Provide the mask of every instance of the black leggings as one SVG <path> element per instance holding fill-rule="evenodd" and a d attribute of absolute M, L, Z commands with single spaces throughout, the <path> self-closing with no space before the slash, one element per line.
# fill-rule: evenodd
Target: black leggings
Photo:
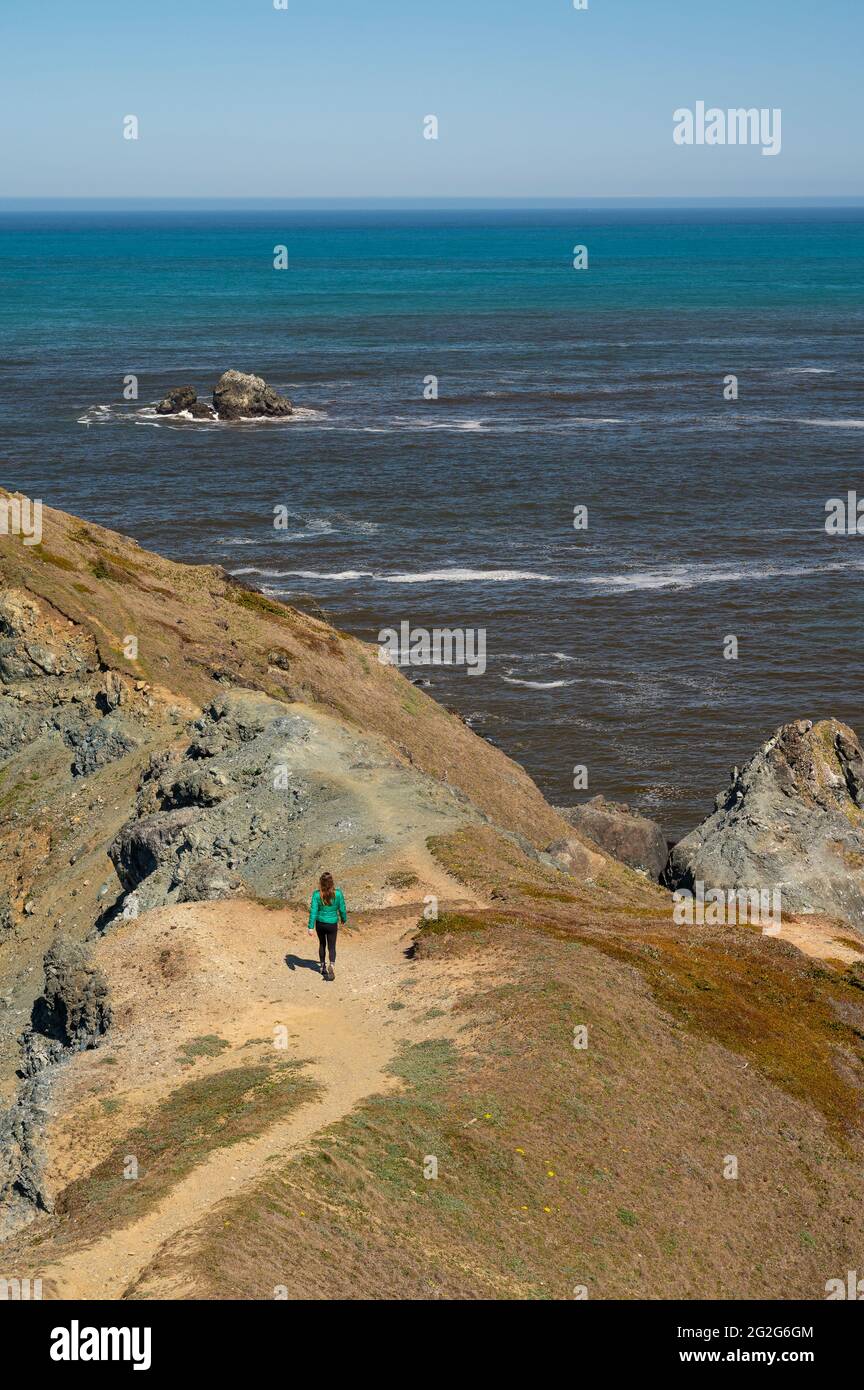
<path fill-rule="evenodd" d="M 329 959 L 331 964 L 336 960 L 336 943 L 338 928 L 338 923 L 317 923 L 316 927 L 319 943 L 319 959 L 322 965 L 325 959 L 325 944 L 329 954 Z"/>

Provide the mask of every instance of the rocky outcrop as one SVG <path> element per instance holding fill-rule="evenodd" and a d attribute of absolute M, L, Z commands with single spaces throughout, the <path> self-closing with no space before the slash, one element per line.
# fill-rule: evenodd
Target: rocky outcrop
<path fill-rule="evenodd" d="M 20 682 L 41 681 L 49 677 L 58 681 L 65 677 L 82 676 L 96 668 L 94 653 L 77 634 L 64 633 L 44 617 L 38 605 L 29 595 L 14 589 L 10 589 L 0 595 L 0 685 L 12 686 Z"/>
<path fill-rule="evenodd" d="M 92 964 L 87 946 L 58 935 L 44 958 L 44 989 L 32 1008 L 31 1023 L 21 1038 L 21 1085 L 14 1104 L 0 1118 L 0 1236 L 30 1219 L 40 1210 L 54 1209 L 41 1144 L 41 1133 L 51 1094 L 56 1065 L 72 1053 L 94 1048 L 110 1027 L 111 1017 L 108 985 L 101 970 Z"/>
<path fill-rule="evenodd" d="M 244 419 L 284 417 L 293 414 L 293 407 L 289 399 L 279 393 L 261 377 L 229 369 L 221 375 L 213 391 L 213 404 L 199 400 L 195 388 L 191 386 L 172 388 L 156 406 L 156 412 L 161 415 L 189 414 L 195 420 L 217 419 L 229 421 Z"/>
<path fill-rule="evenodd" d="M 160 780 L 158 790 L 164 806 L 168 809 L 187 807 L 207 807 L 214 806 L 231 795 L 231 786 L 224 772 L 205 766 L 194 760 L 190 763 L 184 762 L 179 769 L 172 769 Z"/>
<path fill-rule="evenodd" d="M 34 1004 L 30 1027 L 23 1040 L 26 1073 L 31 1074 L 58 1060 L 68 1051 L 79 1051 L 94 1047 L 109 1027 L 111 1016 L 107 984 L 100 970 L 92 965 L 88 948 L 83 944 L 60 935 L 53 942 L 44 959 L 45 984 L 43 993 Z"/>
<path fill-rule="evenodd" d="M 185 844 L 187 830 L 195 819 L 195 812 L 190 808 L 179 808 L 158 813 L 129 822 L 119 833 L 110 846 L 108 851 L 122 885 L 128 891 L 135 889 L 146 879 L 176 862 Z"/>
<path fill-rule="evenodd" d="M 213 392 L 214 404 L 220 419 L 229 420 L 260 417 L 280 417 L 290 415 L 293 409 L 291 402 L 266 383 L 263 378 L 229 369 L 220 378 Z"/>
<path fill-rule="evenodd" d="M 248 888 L 241 877 L 218 863 L 204 861 L 200 861 L 191 865 L 178 886 L 177 899 L 179 903 L 225 900 L 248 892 Z"/>
<path fill-rule="evenodd" d="M 108 849 L 124 890 L 135 893 L 140 911 L 167 903 L 231 897 L 245 885 L 248 891 L 274 896 L 283 891 L 292 860 L 291 829 L 308 804 L 306 778 L 288 773 L 288 761 L 308 735 L 308 724 L 279 701 L 252 691 L 230 691 L 218 697 L 192 725 L 190 741 L 182 752 L 164 752 L 152 757 L 140 780 L 136 817 L 124 825 Z"/>
<path fill-rule="evenodd" d="M 0 758 L 6 758 L 41 737 L 59 736 L 73 754 L 70 767 L 73 777 L 86 777 L 137 749 L 144 739 L 140 711 L 120 711 L 126 696 L 124 682 L 113 672 L 100 672 L 98 655 L 91 641 L 64 620 L 45 612 L 27 595 L 11 589 L 0 596 Z"/>
<path fill-rule="evenodd" d="M 72 766 L 73 776 L 87 776 L 139 747 L 141 740 L 140 733 L 133 722 L 114 711 L 97 721 L 80 728 L 73 728 L 66 731 L 66 740 L 75 750 Z"/>
<path fill-rule="evenodd" d="M 34 1218 L 41 1211 L 51 1211 L 54 1204 L 46 1188 L 44 1176 L 46 1164 L 41 1142 L 42 1125 L 50 1094 L 49 1074 L 43 1072 L 24 1081 L 14 1102 L 5 1113 L 0 1114 L 0 1240 Z"/>
<path fill-rule="evenodd" d="M 557 808 L 571 824 L 614 858 L 643 873 L 653 880 L 659 879 L 665 867 L 668 855 L 668 847 L 665 835 L 657 823 L 630 810 L 629 805 L 608 801 L 599 794 L 580 806 L 569 808 Z"/>
<path fill-rule="evenodd" d="M 197 403 L 197 392 L 193 386 L 183 386 L 171 389 L 156 407 L 157 413 L 162 414 L 173 414 L 188 410 Z"/>
<path fill-rule="evenodd" d="M 740 771 L 734 768 L 730 786 L 717 796 L 714 813 L 673 847 L 664 879 L 672 888 L 692 888 L 699 881 L 707 888 L 781 890 L 784 911 L 821 913 L 845 920 L 864 930 L 864 754 L 853 730 L 831 718 L 817 723 L 804 719 L 782 726 Z"/>
<path fill-rule="evenodd" d="M 584 842 L 574 836 L 554 841 L 547 846 L 544 853 L 548 861 L 563 872 L 589 881 L 603 866 L 603 857 L 586 846 Z"/>

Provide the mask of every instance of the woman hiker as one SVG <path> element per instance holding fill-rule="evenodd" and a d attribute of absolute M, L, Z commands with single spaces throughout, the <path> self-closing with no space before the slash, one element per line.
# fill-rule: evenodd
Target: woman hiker
<path fill-rule="evenodd" d="M 320 876 L 319 888 L 314 891 L 311 899 L 308 931 L 310 935 L 316 930 L 319 941 L 319 955 L 322 977 L 333 981 L 335 977 L 334 964 L 336 956 L 336 941 L 339 921 L 346 923 L 347 915 L 344 897 L 341 889 L 335 887 L 333 877 L 328 871 Z M 329 956 L 329 974 L 325 961 L 325 946 Z"/>

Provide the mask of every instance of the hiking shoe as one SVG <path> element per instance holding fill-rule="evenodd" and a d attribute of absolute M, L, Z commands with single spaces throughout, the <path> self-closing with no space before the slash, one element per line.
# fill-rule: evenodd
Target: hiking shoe
<path fill-rule="evenodd" d="M 329 968 L 329 973 L 328 977 L 330 981 L 335 981 L 335 971 L 332 962 Z"/>
<path fill-rule="evenodd" d="M 323 961 L 320 966 L 320 970 L 323 978 L 327 979 L 328 977 L 326 964 Z"/>

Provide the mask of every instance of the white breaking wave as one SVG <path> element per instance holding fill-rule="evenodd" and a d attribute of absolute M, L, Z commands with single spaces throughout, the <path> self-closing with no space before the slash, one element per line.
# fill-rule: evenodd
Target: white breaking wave
<path fill-rule="evenodd" d="M 378 577 L 389 583 L 403 583 L 401 584 L 444 582 L 462 583 L 479 582 L 517 582 L 524 581 L 547 582 L 556 582 L 555 577 L 550 575 L 518 570 L 480 570 L 450 569 L 413 573 L 405 573 Z"/>
<path fill-rule="evenodd" d="M 306 516 L 300 512 L 286 509 L 286 516 L 301 523 L 304 529 L 293 532 L 276 531 L 276 538 L 283 540 L 305 537 L 314 537 L 339 531 L 363 534 L 376 534 L 381 528 L 381 523 L 356 519 L 336 510 L 326 517 Z"/>
<path fill-rule="evenodd" d="M 523 581 L 558 582 L 554 576 L 518 570 L 489 570 L 449 569 L 414 573 L 382 574 L 371 571 L 350 570 L 339 572 L 323 572 L 311 570 L 277 570 L 254 567 L 244 567 L 231 571 L 235 576 L 253 574 L 272 579 L 289 578 L 316 579 L 331 581 L 352 580 L 366 578 L 382 583 L 405 584 L 446 582 L 462 583 L 483 582 L 516 582 Z"/>
<path fill-rule="evenodd" d="M 197 419 L 187 411 L 166 415 L 159 414 L 153 405 L 135 408 L 113 404 L 100 404 L 89 407 L 81 416 L 77 417 L 77 422 L 86 426 L 118 422 L 141 426 L 174 428 L 190 426 L 203 429 L 226 428 L 240 426 L 285 426 L 295 423 L 326 418 L 326 412 L 302 407 L 295 407 L 291 415 L 283 417 L 244 417 L 237 421 L 220 420 L 216 418 Z"/>
<path fill-rule="evenodd" d="M 540 681 L 525 680 L 504 675 L 500 678 L 506 682 L 515 685 L 535 689 L 553 689 L 571 685 L 576 682 L 572 680 L 555 680 L 546 682 Z"/>
<path fill-rule="evenodd" d="M 864 428 L 864 420 L 856 419 L 836 419 L 804 418 L 802 419 L 796 419 L 793 423 L 797 423 L 819 427 L 836 428 L 859 429 Z"/>
<path fill-rule="evenodd" d="M 620 592 L 667 588 L 690 588 L 705 584 L 792 578 L 852 569 L 859 570 L 864 566 L 864 561 L 848 561 L 811 565 L 771 566 L 739 568 L 713 568 L 709 566 L 691 565 L 674 566 L 666 569 L 638 572 L 628 575 L 609 575 L 586 578 L 583 582 L 594 585 L 604 585 Z"/>
<path fill-rule="evenodd" d="M 330 519 L 313 517 L 305 519 L 294 513 L 287 514 L 303 522 L 304 530 L 291 533 L 280 531 L 275 532 L 276 536 L 286 538 L 291 534 L 296 536 L 303 535 L 314 535 L 331 534 L 334 530 L 334 524 Z"/>
<path fill-rule="evenodd" d="M 301 523 L 304 528 L 291 531 L 280 529 L 273 531 L 272 536 L 268 534 L 267 539 L 282 542 L 297 540 L 312 540 L 339 532 L 374 536 L 381 528 L 381 523 L 369 521 L 358 521 L 338 513 L 333 513 L 334 519 L 315 517 L 304 517 L 301 513 L 288 511 L 287 516 Z M 261 546 L 262 536 L 232 537 L 224 536 L 217 538 L 216 544 L 224 547 Z M 284 571 L 274 571 L 249 569 L 241 572 L 248 573 L 256 572 L 269 577 L 282 577 Z"/>
<path fill-rule="evenodd" d="M 686 589 L 703 585 L 791 579 L 840 571 L 861 571 L 864 567 L 863 559 L 814 564 L 772 565 L 739 567 L 706 565 L 695 563 L 621 574 L 559 576 L 520 570 L 488 570 L 455 568 L 412 573 L 385 574 L 370 570 L 350 570 L 327 572 L 309 569 L 277 569 L 247 566 L 230 571 L 235 576 L 255 575 L 268 580 L 317 580 L 327 582 L 369 580 L 375 583 L 405 585 L 410 584 L 519 582 L 565 583 L 569 581 L 607 589 L 616 593 L 669 588 Z M 565 653 L 553 652 L 552 656 L 559 661 L 574 660 Z"/>
<path fill-rule="evenodd" d="M 539 419 L 528 421 L 519 421 L 510 419 L 478 421 L 472 420 L 414 420 L 386 425 L 355 425 L 349 423 L 331 426 L 346 433 L 399 434 L 426 431 L 461 432 L 482 432 L 508 435 L 526 433 L 556 434 L 578 427 L 608 426 L 631 423 L 637 418 L 580 416 L 561 419 Z"/>

